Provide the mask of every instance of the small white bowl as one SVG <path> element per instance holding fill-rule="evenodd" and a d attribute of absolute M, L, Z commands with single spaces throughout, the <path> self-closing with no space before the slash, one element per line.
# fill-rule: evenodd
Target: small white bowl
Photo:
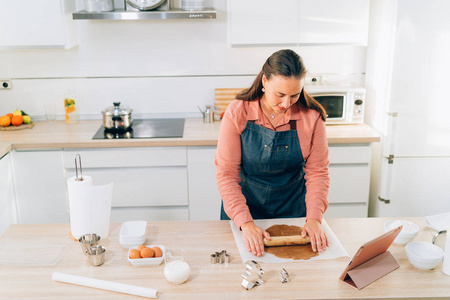
<path fill-rule="evenodd" d="M 410 262 L 415 268 L 423 270 L 427 270 L 432 269 L 439 265 L 439 263 L 443 260 L 444 254 L 443 250 L 440 247 L 427 242 L 414 242 L 407 244 L 405 248 L 407 256 Z"/>
<path fill-rule="evenodd" d="M 162 250 L 162 256 L 157 258 L 145 258 L 131 259 L 129 254 L 132 249 L 137 249 L 137 247 L 133 247 L 129 249 L 127 255 L 128 261 L 132 264 L 136 266 L 141 266 L 160 265 L 163 260 L 165 256 L 166 251 L 164 246 L 160 245 L 145 245 L 150 248 L 157 246 Z"/>
<path fill-rule="evenodd" d="M 145 237 L 146 232 L 147 222 L 145 221 L 128 221 L 123 223 L 120 232 L 119 236 L 123 239 L 138 239 L 144 237 Z"/>
<path fill-rule="evenodd" d="M 384 226 L 385 232 L 387 232 L 401 225 L 403 225 L 403 227 L 401 231 L 396 238 L 393 243 L 399 245 L 404 245 L 409 243 L 413 241 L 414 238 L 418 235 L 419 231 L 419 226 L 414 223 L 408 221 L 402 220 L 392 220 L 385 222 Z"/>

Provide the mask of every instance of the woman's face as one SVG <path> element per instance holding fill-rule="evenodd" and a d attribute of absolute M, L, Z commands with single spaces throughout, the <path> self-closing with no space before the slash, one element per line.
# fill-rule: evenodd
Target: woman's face
<path fill-rule="evenodd" d="M 285 77 L 281 75 L 275 75 L 268 79 L 263 74 L 262 81 L 265 91 L 265 92 L 261 100 L 265 102 L 265 106 L 270 107 L 275 114 L 283 113 L 291 106 L 297 102 L 300 96 L 300 94 L 304 86 L 305 78 Z"/>

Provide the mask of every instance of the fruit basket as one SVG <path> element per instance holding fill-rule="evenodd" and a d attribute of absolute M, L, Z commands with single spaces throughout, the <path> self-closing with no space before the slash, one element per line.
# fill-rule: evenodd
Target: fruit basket
<path fill-rule="evenodd" d="M 19 130 L 24 129 L 28 129 L 34 127 L 34 123 L 31 120 L 30 116 L 23 111 L 21 110 L 17 110 L 12 113 L 9 113 L 0 117 L 0 130 L 5 131 Z"/>
<path fill-rule="evenodd" d="M 29 123 L 31 124 L 22 124 L 18 126 L 14 126 L 12 125 L 5 127 L 1 127 L 0 125 L 0 131 L 10 131 L 26 129 L 30 129 L 34 127 L 34 122 Z"/>

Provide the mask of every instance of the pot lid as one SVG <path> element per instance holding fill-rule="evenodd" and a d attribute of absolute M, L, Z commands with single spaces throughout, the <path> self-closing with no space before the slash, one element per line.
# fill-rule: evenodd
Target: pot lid
<path fill-rule="evenodd" d="M 106 108 L 106 109 L 101 112 L 105 115 L 121 116 L 131 114 L 132 110 L 133 109 L 124 108 L 120 107 L 120 102 L 113 102 L 114 106 Z"/>

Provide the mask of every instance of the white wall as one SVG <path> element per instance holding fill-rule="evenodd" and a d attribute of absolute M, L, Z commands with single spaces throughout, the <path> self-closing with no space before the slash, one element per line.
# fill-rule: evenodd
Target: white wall
<path fill-rule="evenodd" d="M 209 0 L 219 13 L 216 20 L 145 20 L 135 21 L 81 20 L 75 21 L 78 29 L 79 45 L 67 50 L 52 49 L 0 51 L 0 79 L 12 79 L 12 91 L 0 91 L 0 115 L 20 108 L 36 119 L 42 118 L 44 114 L 44 102 L 58 102 L 59 118 L 63 116 L 63 100 L 65 96 L 75 95 L 81 118 L 101 119 L 101 110 L 117 100 L 134 109 L 134 117 L 144 116 L 180 114 L 201 117 L 196 105 L 214 104 L 214 88 L 239 87 L 248 86 L 259 71 L 267 57 L 274 52 L 285 47 L 245 47 L 233 48 L 227 45 L 227 23 L 226 0 Z M 328 74 L 345 78 L 349 76 L 364 76 L 366 48 L 349 46 L 296 46 L 291 48 L 302 56 L 310 72 L 314 74 Z"/>

